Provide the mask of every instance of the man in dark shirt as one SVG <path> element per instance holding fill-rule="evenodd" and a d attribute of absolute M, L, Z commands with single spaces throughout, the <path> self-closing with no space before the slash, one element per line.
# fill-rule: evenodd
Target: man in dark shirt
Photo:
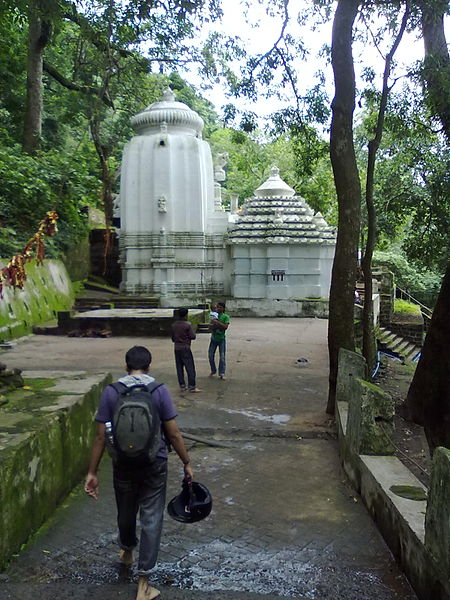
<path fill-rule="evenodd" d="M 202 391 L 196 387 L 196 373 L 194 361 L 191 349 L 191 341 L 197 338 L 193 330 L 191 324 L 187 319 L 188 309 L 184 308 L 178 308 L 178 319 L 172 325 L 172 340 L 174 343 L 174 350 L 177 375 L 180 388 L 182 391 L 186 390 L 186 386 L 184 372 L 185 368 L 187 375 L 189 392 L 196 393 Z"/>
<path fill-rule="evenodd" d="M 167 472 L 167 442 L 173 447 L 183 464 L 185 478 L 192 481 L 194 476 L 188 453 L 176 421 L 177 412 L 168 389 L 162 383 L 152 394 L 160 418 L 162 433 L 159 449 L 154 459 L 129 465 L 117 460 L 113 462 L 113 478 L 117 509 L 117 520 L 119 531 L 118 541 L 121 548 L 120 559 L 124 565 L 131 566 L 134 560 L 133 551 L 138 542 L 136 531 L 137 514 L 139 509 L 140 523 L 140 536 L 138 570 L 138 588 L 136 600 L 152 600 L 159 596 L 160 592 L 150 584 L 149 578 L 156 563 L 160 542 L 165 504 Z M 105 448 L 106 423 L 112 422 L 119 397 L 117 390 L 109 384 L 103 391 L 95 419 L 97 423 L 97 433 L 93 444 L 88 472 L 85 482 L 85 492 L 93 498 L 98 499 L 99 485 L 97 470 Z M 137 384 L 149 385 L 156 380 L 149 374 L 151 354 L 147 348 L 140 346 L 135 346 L 126 353 L 127 375 L 118 380 L 123 386 L 131 387 Z"/>

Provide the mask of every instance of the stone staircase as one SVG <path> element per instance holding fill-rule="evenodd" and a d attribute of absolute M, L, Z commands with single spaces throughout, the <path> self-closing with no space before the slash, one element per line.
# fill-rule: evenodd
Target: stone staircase
<path fill-rule="evenodd" d="M 75 302 L 74 309 L 79 312 L 83 312 L 100 308 L 117 308 L 121 309 L 130 308 L 159 308 L 159 298 L 151 296 L 140 297 L 138 296 L 127 296 L 113 295 L 109 296 L 103 295 L 86 297 L 86 296 L 77 297 Z"/>
<path fill-rule="evenodd" d="M 378 332 L 377 339 L 379 350 L 384 350 L 393 354 L 399 358 L 405 363 L 411 363 L 421 351 L 421 347 L 404 338 L 384 327 L 380 327 Z"/>

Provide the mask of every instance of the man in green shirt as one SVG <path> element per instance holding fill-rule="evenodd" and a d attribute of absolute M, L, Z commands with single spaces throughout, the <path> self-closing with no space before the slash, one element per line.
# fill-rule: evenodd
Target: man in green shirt
<path fill-rule="evenodd" d="M 226 361 L 226 331 L 230 322 L 230 317 L 225 312 L 225 303 L 219 301 L 214 307 L 218 314 L 218 319 L 212 319 L 210 325 L 212 333 L 208 353 L 211 371 L 210 376 L 215 376 L 217 372 L 215 361 L 215 354 L 218 347 L 219 349 L 219 359 L 218 372 L 220 379 L 225 379 Z"/>

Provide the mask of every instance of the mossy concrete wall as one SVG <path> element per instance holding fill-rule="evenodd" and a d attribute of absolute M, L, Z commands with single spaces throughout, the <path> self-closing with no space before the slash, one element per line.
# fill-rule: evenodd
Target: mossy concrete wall
<path fill-rule="evenodd" d="M 226 312 L 236 317 L 278 317 L 327 318 L 329 306 L 327 299 L 296 299 L 286 300 L 264 299 L 231 299 L 226 299 Z"/>
<path fill-rule="evenodd" d="M 443 579 L 450 581 L 450 450 L 443 447 L 437 447 L 434 452 L 433 456 L 431 486 L 429 493 L 429 501 L 427 507 L 425 526 L 425 544 L 427 549 L 430 553 L 437 568 Z"/>
<path fill-rule="evenodd" d="M 70 247 L 66 253 L 64 260 L 64 264 L 71 280 L 74 281 L 80 281 L 88 279 L 91 271 L 90 268 L 90 251 L 89 236 L 87 233 L 77 242 L 76 246 Z"/>
<path fill-rule="evenodd" d="M 23 290 L 4 286 L 3 291 L 3 297 L 0 301 L 0 340 L 7 340 L 31 333 L 33 326 L 45 323 L 55 319 L 58 311 L 71 309 L 74 301 L 74 294 L 70 280 L 64 265 L 60 260 L 45 260 L 42 265 L 37 265 L 35 261 L 25 264 L 27 278 Z M 0 268 L 6 265 L 8 261 L 0 259 Z"/>
<path fill-rule="evenodd" d="M 430 494 L 427 501 L 422 499 L 428 493 L 423 485 L 396 456 L 369 455 L 355 450 L 353 441 L 355 434 L 350 429 L 356 425 L 349 417 L 351 401 L 341 393 L 337 401 L 336 412 L 340 457 L 344 470 L 372 516 L 385 540 L 408 578 L 420 600 L 450 600 L 449 562 L 450 500 L 450 452 L 444 449 L 440 450 L 438 459 L 434 461 Z M 347 351 L 342 362 L 343 368 L 341 374 L 341 355 L 339 360 L 338 378 L 348 376 L 350 381 L 340 387 L 341 392 L 354 393 L 359 389 L 358 380 L 353 381 L 354 372 L 362 368 L 362 362 L 355 353 L 355 369 L 351 369 L 351 353 Z M 398 486 L 419 490 L 418 499 L 406 498 L 394 491 Z M 362 422 L 365 415 L 360 414 Z M 374 421 L 371 413 L 370 422 Z"/>
<path fill-rule="evenodd" d="M 25 372 L 25 387 L 5 395 L 6 403 L 0 409 L 0 569 L 4 568 L 13 554 L 17 552 L 27 540 L 53 513 L 56 506 L 80 480 L 87 467 L 94 433 L 94 416 L 101 391 L 111 380 L 110 374 L 58 373 L 58 379 L 48 379 L 55 374 Z"/>
<path fill-rule="evenodd" d="M 410 313 L 394 312 L 389 328 L 394 333 L 419 346 L 423 345 L 425 327 L 424 329 L 424 319 L 421 313 L 413 314 Z"/>

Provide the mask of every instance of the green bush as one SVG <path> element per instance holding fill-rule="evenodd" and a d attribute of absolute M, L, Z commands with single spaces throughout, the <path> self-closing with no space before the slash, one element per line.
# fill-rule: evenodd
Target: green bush
<path fill-rule="evenodd" d="M 401 251 L 396 248 L 386 252 L 376 251 L 374 253 L 373 265 L 385 265 L 394 275 L 395 284 L 426 306 L 433 308 L 439 292 L 443 275 L 433 271 L 419 270 L 410 263 Z"/>
<path fill-rule="evenodd" d="M 402 299 L 395 299 L 394 304 L 394 312 L 399 312 L 413 314 L 420 314 L 420 309 L 419 305 L 412 303 Z"/>
<path fill-rule="evenodd" d="M 0 257 L 7 258 L 22 250 L 28 240 L 36 231 L 47 211 L 54 210 L 59 214 L 58 233 L 54 238 L 46 240 L 46 256 L 53 258 L 58 257 L 68 248 L 75 245 L 86 232 L 88 224 L 85 206 L 97 202 L 99 183 L 97 178 L 88 173 L 86 160 L 79 156 L 69 156 L 54 150 L 31 156 L 22 153 L 20 146 L 14 145 L 9 147 L 0 146 L 0 177 L 2 184 L 0 191 Z"/>

